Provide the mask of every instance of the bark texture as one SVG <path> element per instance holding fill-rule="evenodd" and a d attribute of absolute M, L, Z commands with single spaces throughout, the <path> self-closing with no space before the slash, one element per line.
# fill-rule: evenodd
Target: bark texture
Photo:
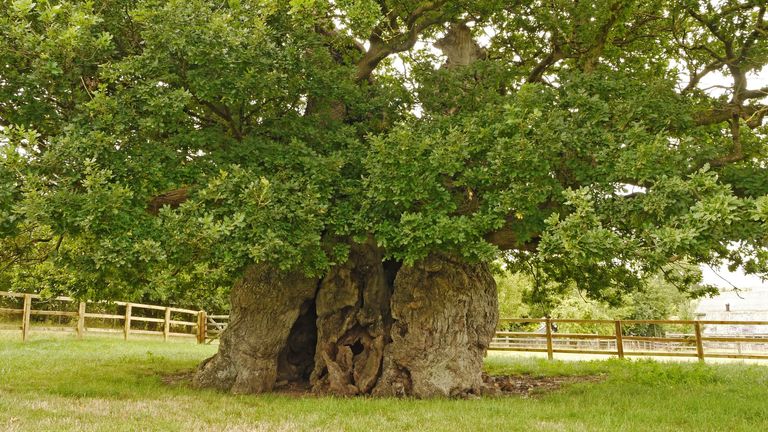
<path fill-rule="evenodd" d="M 314 349 L 313 339 L 315 331 L 312 325 L 313 302 L 317 286 L 317 280 L 307 278 L 296 272 L 284 272 L 267 265 L 253 265 L 247 269 L 243 277 L 233 288 L 231 295 L 230 323 L 222 335 L 218 353 L 200 365 L 194 379 L 194 385 L 202 387 L 211 387 L 238 393 L 258 393 L 272 391 L 280 374 L 281 380 L 288 381 L 300 380 L 311 363 Z"/>
<path fill-rule="evenodd" d="M 318 341 L 315 359 L 315 365 L 311 380 L 313 391 L 343 395 L 369 394 L 380 377 L 384 348 L 387 342 L 391 323 L 389 302 L 394 271 L 386 271 L 381 252 L 371 244 L 353 246 L 349 260 L 344 264 L 333 268 L 321 283 L 317 298 L 317 317 Z"/>
<path fill-rule="evenodd" d="M 447 59 L 444 67 L 451 69 L 463 67 L 470 65 L 477 61 L 486 57 L 486 52 L 477 44 L 472 35 L 471 30 L 465 23 L 453 23 L 444 37 L 434 43 L 435 47 L 441 50 Z"/>
<path fill-rule="evenodd" d="M 314 392 L 348 396 L 366 394 L 381 396 L 446 397 L 480 393 L 482 384 L 481 372 L 483 358 L 494 332 L 498 317 L 496 286 L 487 265 L 466 263 L 436 254 L 409 267 L 383 260 L 381 251 L 371 243 L 352 246 L 349 261 L 333 268 L 320 283 L 297 274 L 280 272 L 267 266 L 253 266 L 232 292 L 231 324 L 223 334 L 219 352 L 200 366 L 194 381 L 197 385 L 229 390 L 235 393 L 258 393 L 272 390 L 275 386 L 290 382 L 309 383 Z"/>
<path fill-rule="evenodd" d="M 387 345 L 384 355 L 383 374 L 374 392 L 375 395 L 428 397 L 479 394 L 483 385 L 481 375 L 483 358 L 493 336 L 498 318 L 497 295 L 495 282 L 486 264 L 468 264 L 437 255 L 418 262 L 413 266 L 404 266 L 398 273 L 391 303 L 392 313 L 391 343 Z"/>

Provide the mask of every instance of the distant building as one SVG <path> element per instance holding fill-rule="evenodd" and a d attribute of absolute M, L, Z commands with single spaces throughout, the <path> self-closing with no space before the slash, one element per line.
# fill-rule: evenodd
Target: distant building
<path fill-rule="evenodd" d="M 768 321 L 768 286 L 758 286 L 737 291 L 724 289 L 717 297 L 701 299 L 695 310 L 695 316 L 697 320 L 718 321 Z M 729 335 L 733 334 L 746 335 L 768 335 L 768 326 L 764 325 L 755 326 L 751 325 L 705 325 L 702 331 L 706 334 L 714 334 Z"/>

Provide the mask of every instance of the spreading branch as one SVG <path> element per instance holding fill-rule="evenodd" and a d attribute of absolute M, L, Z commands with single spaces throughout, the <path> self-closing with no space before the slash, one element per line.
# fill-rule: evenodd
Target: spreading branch
<path fill-rule="evenodd" d="M 397 16 L 394 10 L 389 11 L 385 17 L 373 30 L 369 38 L 369 48 L 358 62 L 355 77 L 357 82 L 368 80 L 376 68 L 384 59 L 393 54 L 409 50 L 415 45 L 419 35 L 432 26 L 446 22 L 449 17 L 441 10 L 446 3 L 445 0 L 424 3 L 413 11 L 404 19 L 405 30 L 393 36 L 387 35 L 387 30 L 394 28 L 397 22 Z"/>

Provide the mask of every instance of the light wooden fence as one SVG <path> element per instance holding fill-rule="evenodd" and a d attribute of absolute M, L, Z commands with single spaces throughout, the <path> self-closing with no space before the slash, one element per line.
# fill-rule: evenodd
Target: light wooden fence
<path fill-rule="evenodd" d="M 167 342 L 171 337 L 188 338 L 195 338 L 198 343 L 205 343 L 217 338 L 225 326 L 223 316 L 208 316 L 205 311 L 119 301 L 113 302 L 79 302 L 69 297 L 58 297 L 47 299 L 35 294 L 16 293 L 0 291 L 0 297 L 22 299 L 22 309 L 14 308 L 0 307 L 0 315 L 21 315 L 20 326 L 13 325 L 9 328 L 20 330 L 23 342 L 27 340 L 31 331 L 74 331 L 81 339 L 87 332 L 114 333 L 121 333 L 126 340 L 132 335 L 160 335 Z M 32 316 L 55 317 L 63 317 L 68 321 L 68 325 L 45 322 L 38 326 Z M 51 301 L 66 303 L 77 304 L 77 311 L 56 310 L 51 308 Z M 108 328 L 101 326 L 88 326 L 88 320 L 112 321 L 113 325 Z M 118 314 L 102 313 L 104 308 L 117 306 L 123 312 Z M 50 307 L 34 309 L 33 302 L 45 304 Z M 100 312 L 87 312 L 89 305 Z M 155 330 L 147 329 L 151 325 L 155 325 Z M 142 325 L 146 328 L 135 328 Z M 119 324 L 119 328 L 115 328 L 115 324 Z M 7 325 L 1 327 L 8 329 Z"/>
<path fill-rule="evenodd" d="M 543 328 L 533 331 L 498 331 L 488 350 L 531 352 L 546 352 L 549 359 L 553 359 L 555 353 L 568 354 L 598 354 L 615 356 L 622 358 L 629 356 L 651 356 L 696 357 L 702 361 L 706 358 L 768 359 L 768 334 L 739 336 L 718 334 L 704 334 L 704 326 L 768 326 L 768 321 L 646 320 L 586 320 L 564 319 L 500 319 L 500 325 L 538 325 Z M 670 334 L 662 337 L 626 335 L 624 331 L 626 325 L 651 325 L 693 327 L 693 334 Z M 554 331 L 553 325 L 573 324 L 607 328 L 607 331 L 599 333 L 561 333 Z"/>
<path fill-rule="evenodd" d="M 536 331 L 497 331 L 488 350 L 547 353 L 548 359 L 553 359 L 555 354 L 592 354 L 616 356 L 622 358 L 629 356 L 651 356 L 696 357 L 702 361 L 706 358 L 768 359 L 768 321 L 644 320 L 507 319 L 500 319 L 500 326 L 540 326 Z M 0 307 L 0 315 L 21 315 L 21 325 L 10 327 L 21 331 L 22 340 L 26 341 L 31 331 L 70 330 L 82 337 L 88 332 L 121 333 L 126 340 L 133 334 L 158 335 L 166 341 L 171 337 L 194 338 L 200 343 L 210 342 L 219 338 L 228 323 L 229 315 L 208 315 L 205 311 L 118 301 L 105 303 L 78 302 L 68 296 L 43 299 L 40 295 L 5 292 L 0 291 L 0 297 L 21 299 L 22 309 Z M 669 333 L 664 336 L 638 336 L 625 334 L 625 327 L 634 325 L 662 325 L 693 329 L 693 333 Z M 704 333 L 705 326 L 765 326 L 767 332 L 740 336 Z M 48 302 L 52 301 L 76 304 L 78 310 L 33 309 L 33 302 Z M 556 325 L 566 327 L 571 324 L 605 329 L 599 332 L 587 333 L 556 332 Z M 32 316 L 63 317 L 71 322 L 67 325 L 53 326 L 49 323 L 37 324 Z M 123 313 L 115 314 L 87 311 L 88 305 L 103 311 L 105 305 L 120 307 Z M 112 321 L 121 328 L 108 328 L 87 325 L 89 320 Z M 150 330 L 145 327 L 149 325 L 161 326 L 161 330 Z M 135 328 L 137 323 L 144 323 L 145 329 Z"/>

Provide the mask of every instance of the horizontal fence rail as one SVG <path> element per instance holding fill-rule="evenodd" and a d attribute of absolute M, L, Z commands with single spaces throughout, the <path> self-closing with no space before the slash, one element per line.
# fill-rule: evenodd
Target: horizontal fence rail
<path fill-rule="evenodd" d="M 696 357 L 703 362 L 707 358 L 759 359 L 768 360 L 768 321 L 686 320 L 602 320 L 506 318 L 498 320 L 501 330 L 497 331 L 489 347 L 489 351 L 545 352 L 550 360 L 557 354 L 591 354 L 616 356 L 620 358 L 636 356 Z M 39 295 L 0 291 L 0 297 L 21 299 L 21 308 L 0 307 L 0 315 L 21 315 L 21 326 L 11 325 L 11 329 L 21 330 L 22 340 L 26 341 L 31 331 L 70 330 L 82 337 L 88 332 L 121 333 L 126 340 L 133 334 L 162 336 L 165 341 L 172 337 L 195 338 L 198 343 L 209 343 L 219 338 L 229 323 L 229 315 L 208 315 L 206 311 L 128 302 L 79 302 L 69 297 L 44 298 Z M 662 335 L 635 335 L 626 330 L 639 325 L 652 325 L 678 328 L 676 332 L 664 331 Z M 52 301 L 76 304 L 78 310 L 33 309 L 33 301 L 48 303 Z M 723 334 L 717 332 L 719 326 L 748 326 L 753 330 L 748 334 Z M 112 321 L 122 326 L 107 328 L 87 325 L 89 320 Z M 46 316 L 67 320 L 69 325 L 52 325 L 44 320 Z M 105 305 L 121 308 L 122 313 L 102 313 Z M 593 331 L 569 331 L 572 326 L 590 327 Z M 88 313 L 88 305 L 101 311 Z M 761 332 L 753 332 L 758 327 L 765 330 Z M 31 317 L 44 317 L 36 320 Z"/>
<path fill-rule="evenodd" d="M 0 307 L 0 315 L 12 316 L 21 315 L 21 325 L 3 325 L 5 321 L 0 321 L 0 328 L 21 330 L 22 341 L 27 340 L 31 331 L 74 331 L 79 339 L 88 332 L 99 333 L 121 333 L 126 341 L 132 335 L 153 335 L 160 336 L 167 342 L 171 337 L 195 339 L 199 343 L 210 342 L 218 337 L 226 326 L 225 315 L 207 315 L 206 311 L 120 301 L 108 302 L 85 302 L 62 296 L 50 298 L 45 298 L 37 294 L 17 293 L 0 291 L 0 298 L 21 299 L 21 308 L 7 307 Z M 112 321 L 112 326 L 88 326 L 88 320 Z M 51 306 L 51 302 L 58 302 L 60 309 L 66 309 L 65 304 L 71 304 L 70 309 L 76 304 L 77 310 L 57 310 Z M 47 320 L 33 320 L 35 316 L 40 317 L 57 318 L 58 322 L 52 323 Z M 105 309 L 110 307 L 119 309 L 122 313 L 103 313 Z M 47 308 L 33 308 L 33 302 L 50 306 Z M 98 311 L 88 313 L 88 306 Z M 62 324 L 62 318 L 67 322 Z M 219 319 L 214 322 L 213 317 Z"/>
<path fill-rule="evenodd" d="M 615 320 L 537 319 L 508 318 L 500 320 L 500 327 L 511 329 L 497 331 L 488 350 L 547 353 L 548 359 L 553 359 L 555 354 L 591 354 L 616 356 L 622 358 L 633 356 L 697 357 L 701 362 L 707 358 L 768 359 L 768 321 L 679 320 Z M 655 325 L 691 329 L 693 333 L 675 332 L 665 332 L 659 336 L 637 335 L 627 334 L 625 329 L 639 325 Z M 718 326 L 746 326 L 765 329 L 761 332 L 745 335 L 717 334 Z M 599 329 L 593 332 L 558 332 L 558 327 L 567 327 L 575 325 Z M 535 325 L 536 330 L 524 329 Z M 714 331 L 705 333 L 705 328 Z"/>

